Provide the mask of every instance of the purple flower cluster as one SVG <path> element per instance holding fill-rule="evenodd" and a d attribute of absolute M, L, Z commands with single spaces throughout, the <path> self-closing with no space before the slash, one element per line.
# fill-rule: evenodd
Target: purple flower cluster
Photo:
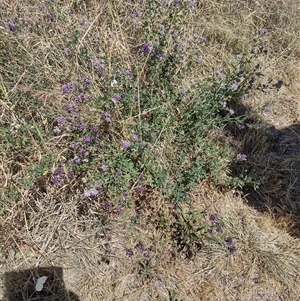
<path fill-rule="evenodd" d="M 60 166 L 54 169 L 56 170 L 53 171 L 53 175 L 51 179 L 53 184 L 58 185 L 63 183 L 64 181 L 64 172 L 63 170 Z M 73 179 L 75 176 L 75 172 L 71 170 L 68 170 L 67 172 L 67 176 L 69 179 Z"/>
<path fill-rule="evenodd" d="M 68 112 L 72 112 L 76 110 L 76 106 L 74 104 L 70 103 L 68 105 L 67 103 L 67 108 Z"/>
<path fill-rule="evenodd" d="M 147 258 L 151 257 L 150 256 L 150 249 L 145 247 L 144 243 L 143 242 L 139 242 L 136 247 L 139 249 L 140 253 L 146 257 Z"/>
<path fill-rule="evenodd" d="M 133 73 L 129 70 L 126 70 L 125 73 L 126 76 L 130 78 L 133 77 Z"/>
<path fill-rule="evenodd" d="M 101 118 L 105 121 L 109 123 L 111 122 L 111 118 L 109 112 L 105 111 L 101 113 Z"/>
<path fill-rule="evenodd" d="M 148 42 L 142 45 L 139 50 L 146 55 L 148 55 L 150 53 L 152 46 L 152 41 L 148 41 Z"/>
<path fill-rule="evenodd" d="M 86 77 L 83 82 L 84 86 L 88 87 L 89 86 L 91 85 L 91 80 L 87 77 Z"/>
<path fill-rule="evenodd" d="M 98 190 L 95 188 L 93 187 L 89 189 L 85 189 L 84 192 L 84 197 L 92 197 L 97 195 L 98 194 Z"/>
<path fill-rule="evenodd" d="M 71 53 L 71 49 L 67 47 L 66 49 L 65 47 L 65 54 L 68 56 L 70 56 L 72 52 Z"/>
<path fill-rule="evenodd" d="M 225 241 L 229 251 L 229 254 L 232 255 L 235 253 L 236 249 L 235 244 L 234 246 L 233 238 L 231 237 L 227 237 L 227 239 Z"/>
<path fill-rule="evenodd" d="M 69 82 L 67 82 L 61 89 L 62 93 L 65 94 L 69 94 L 75 87 L 75 85 L 73 83 Z"/>
<path fill-rule="evenodd" d="M 109 167 L 105 164 L 103 162 L 100 166 L 100 169 L 105 172 L 109 171 Z"/>
<path fill-rule="evenodd" d="M 115 104 L 119 102 L 121 98 L 120 94 L 117 93 L 113 95 L 112 100 Z"/>
<path fill-rule="evenodd" d="M 16 27 L 15 26 L 12 22 L 8 21 L 7 20 L 6 25 L 11 32 L 15 32 L 16 31 Z"/>
<path fill-rule="evenodd" d="M 153 52 L 153 55 L 154 57 L 159 59 L 160 60 L 164 59 L 163 58 L 163 57 L 159 50 L 157 49 L 156 48 Z"/>
<path fill-rule="evenodd" d="M 132 248 L 130 248 L 126 250 L 126 256 L 129 256 L 127 257 L 132 258 L 134 256 L 134 252 Z"/>
<path fill-rule="evenodd" d="M 57 119 L 57 123 L 61 126 L 63 126 L 65 122 L 65 118 L 62 116 L 58 116 Z"/>
<path fill-rule="evenodd" d="M 86 144 L 91 142 L 91 137 L 88 135 L 84 135 L 82 139 L 83 142 L 86 143 Z"/>
<path fill-rule="evenodd" d="M 124 149 L 130 147 L 130 142 L 126 140 L 121 142 L 121 147 Z"/>
<path fill-rule="evenodd" d="M 237 156 L 237 160 L 242 161 L 246 161 L 247 159 L 247 155 L 245 154 L 238 154 Z"/>
<path fill-rule="evenodd" d="M 75 95 L 72 97 L 73 101 L 78 102 L 85 102 L 87 99 L 86 95 L 82 92 L 81 92 L 77 95 Z"/>
<path fill-rule="evenodd" d="M 217 215 L 215 214 L 211 214 L 209 218 L 209 220 L 211 223 L 211 225 L 209 229 L 208 228 L 209 233 L 213 234 L 214 229 L 217 233 L 218 233 L 222 232 L 222 228 L 220 224 L 218 222 Z"/>

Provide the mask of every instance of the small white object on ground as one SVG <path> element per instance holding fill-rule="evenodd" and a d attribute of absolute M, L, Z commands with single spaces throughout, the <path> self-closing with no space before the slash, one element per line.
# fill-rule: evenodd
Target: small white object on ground
<path fill-rule="evenodd" d="M 37 291 L 42 291 L 43 287 L 44 284 L 48 277 L 47 276 L 44 276 L 40 277 L 36 280 L 35 289 Z"/>

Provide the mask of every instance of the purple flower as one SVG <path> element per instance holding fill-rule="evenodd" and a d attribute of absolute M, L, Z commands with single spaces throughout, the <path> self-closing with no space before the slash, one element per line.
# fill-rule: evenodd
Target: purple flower
<path fill-rule="evenodd" d="M 133 74 L 130 70 L 126 70 L 125 73 L 126 76 L 130 78 L 134 75 Z"/>
<path fill-rule="evenodd" d="M 197 1 L 191 0 L 189 0 L 189 3 L 191 7 L 194 7 L 196 2 Z"/>
<path fill-rule="evenodd" d="M 16 31 L 16 27 L 15 26 L 12 22 L 8 21 L 7 20 L 6 24 L 8 28 L 11 32 L 15 32 Z"/>
<path fill-rule="evenodd" d="M 91 138 L 96 141 L 99 139 L 100 135 L 98 134 L 95 135 Z"/>
<path fill-rule="evenodd" d="M 128 198 L 128 193 L 127 192 L 123 192 L 123 196 L 125 200 Z"/>
<path fill-rule="evenodd" d="M 187 99 L 185 98 L 184 97 L 181 101 L 181 103 L 185 105 L 186 103 L 187 105 Z"/>
<path fill-rule="evenodd" d="M 151 149 L 152 149 L 153 145 L 149 142 L 146 142 L 146 146 Z"/>
<path fill-rule="evenodd" d="M 186 92 L 186 90 L 182 88 L 179 90 L 180 95 L 181 94 L 185 94 Z"/>
<path fill-rule="evenodd" d="M 58 116 L 57 119 L 57 123 L 58 121 L 59 125 L 62 125 L 60 126 L 64 125 L 65 121 L 65 118 L 61 116 Z"/>
<path fill-rule="evenodd" d="M 124 149 L 129 147 L 130 146 L 130 142 L 126 140 L 121 142 L 121 147 Z"/>
<path fill-rule="evenodd" d="M 134 253 L 132 249 L 130 248 L 131 249 L 127 249 L 126 254 L 129 258 L 132 258 L 134 255 Z"/>
<path fill-rule="evenodd" d="M 90 197 L 95 196 L 99 193 L 98 192 L 94 187 L 90 188 L 89 190 L 87 189 L 84 190 L 84 197 Z"/>
<path fill-rule="evenodd" d="M 39 10 L 42 11 L 45 9 L 45 5 L 44 4 L 40 4 L 42 5 L 39 5 Z"/>
<path fill-rule="evenodd" d="M 84 190 L 84 197 L 90 197 L 91 195 L 90 190 Z"/>
<path fill-rule="evenodd" d="M 163 60 L 163 57 L 159 51 L 160 50 L 156 49 L 153 51 L 153 56 L 161 60 L 162 58 Z"/>
<path fill-rule="evenodd" d="M 109 168 L 106 164 L 102 163 L 100 166 L 100 169 L 105 172 L 106 172 L 110 169 Z"/>
<path fill-rule="evenodd" d="M 74 149 L 73 150 L 77 149 L 79 145 L 78 144 L 77 142 L 73 141 L 70 143 L 70 148 Z"/>
<path fill-rule="evenodd" d="M 84 135 L 82 139 L 83 142 L 86 143 L 92 142 L 91 141 L 91 137 L 88 135 Z"/>
<path fill-rule="evenodd" d="M 178 30 L 171 29 L 170 32 L 171 35 L 176 36 L 178 35 Z"/>
<path fill-rule="evenodd" d="M 67 105 L 67 109 L 69 112 L 73 112 L 76 108 L 77 107 L 73 104 L 70 103 Z"/>
<path fill-rule="evenodd" d="M 105 205 L 104 206 L 107 211 L 111 209 L 111 204 L 109 202 L 105 202 Z"/>
<path fill-rule="evenodd" d="M 99 128 L 99 126 L 97 125 L 92 125 L 91 130 L 93 132 L 97 132 Z"/>
<path fill-rule="evenodd" d="M 121 98 L 120 94 L 117 93 L 113 95 L 112 100 L 114 103 L 120 102 L 119 101 Z"/>
<path fill-rule="evenodd" d="M 85 123 L 81 121 L 77 124 L 76 128 L 80 130 L 84 129 L 85 127 Z"/>
<path fill-rule="evenodd" d="M 140 253 L 143 253 L 147 250 L 142 242 L 139 242 L 138 246 L 140 250 Z"/>
<path fill-rule="evenodd" d="M 66 47 L 68 48 L 65 48 L 65 54 L 68 56 L 70 56 L 72 52 L 71 52 L 70 48 Z"/>
<path fill-rule="evenodd" d="M 59 134 L 61 131 L 58 126 L 55 126 L 53 129 L 54 133 Z"/>
<path fill-rule="evenodd" d="M 80 155 L 84 155 L 86 151 L 84 148 L 81 148 L 79 151 Z"/>
<path fill-rule="evenodd" d="M 242 161 L 246 161 L 247 159 L 247 155 L 245 154 L 238 154 L 237 157 L 238 160 Z"/>
<path fill-rule="evenodd" d="M 86 95 L 82 92 L 79 94 L 79 99 L 83 102 L 85 102 L 87 99 Z"/>
<path fill-rule="evenodd" d="M 77 156 L 75 156 L 71 161 L 72 164 L 78 164 L 80 161 L 79 157 Z"/>
<path fill-rule="evenodd" d="M 149 41 L 148 42 L 144 44 L 140 47 L 140 51 L 144 53 L 146 55 L 148 55 L 149 54 L 151 50 L 152 43 L 153 42 Z"/>
<path fill-rule="evenodd" d="M 52 15 L 48 12 L 45 14 L 46 18 L 51 19 L 49 20 L 53 21 Z"/>
<path fill-rule="evenodd" d="M 54 171 L 54 175 L 59 175 L 63 173 L 63 171 L 61 167 L 57 167 Z"/>
<path fill-rule="evenodd" d="M 101 115 L 102 119 L 106 121 L 107 122 L 111 122 L 110 114 L 106 111 L 102 112 Z"/>
<path fill-rule="evenodd" d="M 123 207 L 119 206 L 114 210 L 115 214 L 117 214 L 119 217 L 122 213 L 122 208 Z"/>
<path fill-rule="evenodd" d="M 69 82 L 65 84 L 62 88 L 62 90 L 61 88 L 63 94 L 67 94 L 71 92 L 74 88 L 75 87 L 73 83 Z"/>
<path fill-rule="evenodd" d="M 53 176 L 52 179 L 53 184 L 57 185 L 61 183 L 62 181 L 62 177 L 61 179 L 60 175 L 55 175 L 57 176 Z"/>
<path fill-rule="evenodd" d="M 222 227 L 219 225 L 217 225 L 216 230 L 216 232 L 221 233 L 222 231 Z"/>
<path fill-rule="evenodd" d="M 215 222 L 217 218 L 215 214 L 211 214 L 211 215 L 209 219 L 211 222 Z"/>
<path fill-rule="evenodd" d="M 73 179 L 75 176 L 75 175 L 74 171 L 70 170 L 67 172 L 67 175 L 69 179 Z"/>
<path fill-rule="evenodd" d="M 83 82 L 83 84 L 87 87 L 91 85 L 91 80 L 87 77 L 86 77 Z"/>
<path fill-rule="evenodd" d="M 172 6 L 176 7 L 180 5 L 181 1 L 180 0 L 176 0 L 172 2 Z"/>
<path fill-rule="evenodd" d="M 90 195 L 92 196 L 96 196 L 98 194 L 98 190 L 93 187 L 93 188 L 90 189 Z"/>
<path fill-rule="evenodd" d="M 232 255 L 236 252 L 236 247 L 234 246 L 230 246 L 229 249 L 229 254 Z"/>
<path fill-rule="evenodd" d="M 138 140 L 138 136 L 136 134 L 132 134 L 131 137 L 131 138 L 133 141 L 137 141 Z"/>
<path fill-rule="evenodd" d="M 227 239 L 225 241 L 228 246 L 232 245 L 233 243 L 233 238 L 231 237 L 227 237 Z"/>
<path fill-rule="evenodd" d="M 141 186 L 137 186 L 135 189 L 135 190 L 137 194 L 141 194 L 143 192 L 143 188 Z"/>

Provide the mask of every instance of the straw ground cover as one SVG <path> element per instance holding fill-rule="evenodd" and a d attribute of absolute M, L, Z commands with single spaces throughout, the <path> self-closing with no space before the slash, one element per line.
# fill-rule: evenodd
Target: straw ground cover
<path fill-rule="evenodd" d="M 297 194 L 298 135 L 296 127 L 290 127 L 298 118 L 299 41 L 295 38 L 300 27 L 296 17 L 299 8 L 296 1 L 261 2 L 209 1 L 75 1 L 17 2 L 1 3 L 1 178 L 1 256 L 3 300 L 21 299 L 32 300 L 38 296 L 46 300 L 55 300 L 58 291 L 60 300 L 296 300 L 299 295 L 299 247 L 298 228 L 299 200 Z M 34 291 L 34 279 L 25 275 L 25 270 L 31 269 L 36 278 L 36 269 L 47 266 L 58 266 L 64 270 L 64 290 L 58 290 L 57 275 L 49 278 L 40 294 Z M 8 277 L 10 270 L 16 272 L 25 282 Z"/>

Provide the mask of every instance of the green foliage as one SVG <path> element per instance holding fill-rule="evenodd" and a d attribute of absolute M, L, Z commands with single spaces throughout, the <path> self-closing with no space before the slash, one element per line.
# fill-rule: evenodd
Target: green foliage
<path fill-rule="evenodd" d="M 24 168 L 23 186 L 29 189 L 38 183 L 41 177 L 47 177 L 47 184 L 55 188 L 77 189 L 82 193 L 93 188 L 92 195 L 86 192 L 85 197 L 94 197 L 101 190 L 106 201 L 122 207 L 127 204 L 127 199 L 139 199 L 147 192 L 156 191 L 167 201 L 176 204 L 189 201 L 189 195 L 202 179 L 208 179 L 217 184 L 228 183 L 240 186 L 249 179 L 245 176 L 239 180 L 227 175 L 231 158 L 229 145 L 226 141 L 223 129 L 228 126 L 236 126 L 245 122 L 245 115 L 237 110 L 239 98 L 251 90 L 256 70 L 253 66 L 252 58 L 236 59 L 232 65 L 214 71 L 206 79 L 189 81 L 190 76 L 198 67 L 195 56 L 204 45 L 200 40 L 186 39 L 186 34 L 182 29 L 186 26 L 187 16 L 193 11 L 187 2 L 171 8 L 156 1 L 149 1 L 138 26 L 132 33 L 139 39 L 140 46 L 130 49 L 134 64 L 128 64 L 127 60 L 104 48 L 99 54 L 94 49 L 93 43 L 88 34 L 92 28 L 84 15 L 82 23 L 65 13 L 59 3 L 49 3 L 46 15 L 37 27 L 30 20 L 25 24 L 16 24 L 18 34 L 25 33 L 26 28 L 46 42 L 57 37 L 57 45 L 52 44 L 38 51 L 39 43 L 31 47 L 13 31 L 5 54 L 0 57 L 6 57 L 10 49 L 16 48 L 12 61 L 5 62 L 7 70 L 4 80 L 6 84 L 9 77 L 16 84 L 21 79 L 26 91 L 9 90 L 8 95 L 16 112 L 22 120 L 15 131 L 1 130 L 5 151 L 25 149 L 31 154 L 40 151 L 42 157 L 47 157 L 47 141 L 60 141 L 53 158 L 45 165 L 33 155 L 30 168 Z M 181 228 L 182 235 L 178 233 L 178 241 L 188 236 L 189 242 L 182 241 L 180 245 L 193 244 L 194 238 L 188 233 L 195 230 Z M 40 101 L 42 94 L 58 99 L 56 106 Z M 81 9 L 87 10 L 86 4 L 80 0 L 72 5 L 74 11 Z M 190 223 L 183 218 L 178 216 L 178 223 Z M 65 33 L 60 30 L 60 24 L 67 24 Z M 160 19 L 159 24 L 153 23 L 153 17 Z M 109 15 L 114 19 L 114 15 L 109 5 Z"/>
<path fill-rule="evenodd" d="M 144 259 L 139 261 L 140 271 L 139 271 L 141 276 L 143 276 L 149 279 L 152 279 L 153 277 L 152 270 L 151 272 L 152 266 L 151 258 L 147 258 L 149 259 Z"/>

